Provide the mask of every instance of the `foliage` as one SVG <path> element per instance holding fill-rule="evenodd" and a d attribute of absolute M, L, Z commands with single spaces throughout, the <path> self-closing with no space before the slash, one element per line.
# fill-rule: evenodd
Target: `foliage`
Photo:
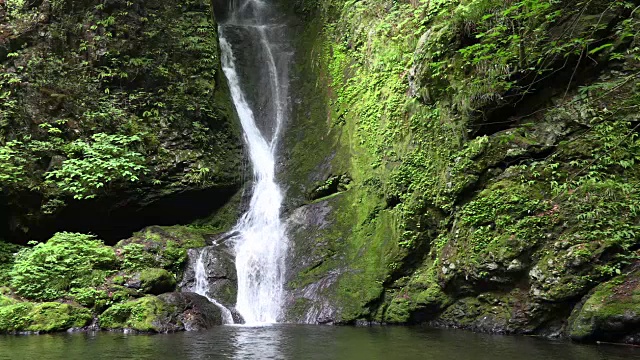
<path fill-rule="evenodd" d="M 25 159 L 21 158 L 14 147 L 18 144 L 16 141 L 11 141 L 0 148 L 0 189 L 2 189 L 14 186 L 19 186 L 25 179 L 26 174 L 24 169 Z"/>
<path fill-rule="evenodd" d="M 151 267 L 154 267 L 158 265 L 154 255 L 146 251 L 144 245 L 135 243 L 131 243 L 123 246 L 122 249 L 121 254 L 123 257 L 123 268 L 131 270 L 138 270 Z"/>
<path fill-rule="evenodd" d="M 21 248 L 21 246 L 5 242 L 0 239 L 0 287 L 3 286 L 8 285 L 10 278 L 9 273 L 14 263 L 14 254 L 18 252 Z"/>
<path fill-rule="evenodd" d="M 66 146 L 65 151 L 69 158 L 63 162 L 60 168 L 46 173 L 46 180 L 56 185 L 63 191 L 72 195 L 76 199 L 87 199 L 95 197 L 98 190 L 117 181 L 126 181 L 137 182 L 145 171 L 144 158 L 139 152 L 131 151 L 130 147 L 141 139 L 137 136 L 126 137 L 121 135 L 111 135 L 101 133 L 92 135 L 92 143 L 81 140 L 77 140 Z"/>
<path fill-rule="evenodd" d="M 69 292 L 69 296 L 75 301 L 82 306 L 91 308 L 98 304 L 107 301 L 108 295 L 106 291 L 90 287 L 85 288 L 72 288 Z"/>
<path fill-rule="evenodd" d="M 18 254 L 13 268 L 10 273 L 12 288 L 20 295 L 30 299 L 39 300 L 53 300 L 65 296 L 69 290 L 101 285 L 104 281 L 107 274 L 114 268 L 116 259 L 113 249 L 105 246 L 102 242 L 89 235 L 62 232 L 54 235 L 48 242 L 39 244 L 31 248 L 21 250 Z"/>

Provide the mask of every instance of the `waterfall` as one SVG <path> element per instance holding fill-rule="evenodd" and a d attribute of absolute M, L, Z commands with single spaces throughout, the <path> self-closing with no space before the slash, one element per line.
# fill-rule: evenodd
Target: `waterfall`
<path fill-rule="evenodd" d="M 236 0 L 231 7 L 231 13 L 226 22 L 221 22 L 219 30 L 223 70 L 228 82 L 233 100 L 243 129 L 253 170 L 253 191 L 248 210 L 241 218 L 233 230 L 237 234 L 232 238 L 238 281 L 238 291 L 236 308 L 247 324 L 274 323 L 280 318 L 283 303 L 284 263 L 288 242 L 280 213 L 283 195 L 275 179 L 276 156 L 275 152 L 281 127 L 284 121 L 286 105 L 286 70 L 278 67 L 282 62 L 277 48 L 272 39 L 277 37 L 272 32 L 280 26 L 270 23 L 273 18 L 268 4 L 263 0 Z M 241 56 L 265 60 L 266 66 L 255 66 L 256 74 L 246 74 L 238 72 L 237 57 Z M 253 100 L 247 95 L 252 89 L 248 86 L 243 87 L 243 80 L 252 77 L 263 80 L 263 85 Z M 234 53 L 234 46 L 242 45 L 246 53 Z M 246 54 L 248 48 L 254 54 Z"/>
<path fill-rule="evenodd" d="M 222 319 L 224 324 L 234 324 L 233 316 L 231 311 L 215 299 L 209 296 L 209 281 L 206 274 L 205 263 L 205 257 L 208 253 L 207 248 L 202 248 L 193 266 L 195 275 L 194 274 L 195 283 L 192 291 L 203 296 L 204 296 L 221 310 Z"/>

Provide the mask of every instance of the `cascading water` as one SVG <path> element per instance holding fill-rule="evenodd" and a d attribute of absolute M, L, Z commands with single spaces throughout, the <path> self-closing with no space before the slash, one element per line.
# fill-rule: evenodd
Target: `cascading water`
<path fill-rule="evenodd" d="M 281 127 L 284 121 L 286 105 L 286 58 L 272 40 L 278 38 L 277 29 L 283 26 L 273 23 L 274 17 L 267 1 L 254 0 L 235 0 L 231 6 L 230 15 L 226 21 L 221 22 L 219 30 L 223 69 L 228 81 L 231 93 L 245 136 L 253 169 L 254 187 L 248 211 L 243 215 L 233 230 L 237 235 L 232 238 L 238 279 L 238 291 L 236 308 L 247 324 L 274 323 L 279 319 L 283 302 L 284 262 L 288 244 L 284 225 L 280 218 L 280 213 L 283 195 L 275 180 L 275 152 Z M 266 66 L 254 66 L 253 78 L 265 85 L 257 92 L 248 86 L 244 90 L 242 80 L 251 78 L 252 74 L 239 74 L 237 55 L 249 56 L 266 62 Z M 236 43 L 254 54 L 233 54 Z M 253 99 L 246 93 L 253 90 Z M 250 105 L 252 99 L 254 109 Z"/>
<path fill-rule="evenodd" d="M 224 324 L 234 324 L 234 320 L 231 311 L 215 299 L 209 296 L 209 280 L 206 274 L 205 262 L 205 258 L 208 254 L 208 248 L 202 248 L 196 261 L 193 265 L 195 282 L 192 291 L 205 297 L 214 304 L 221 310 L 222 319 Z"/>

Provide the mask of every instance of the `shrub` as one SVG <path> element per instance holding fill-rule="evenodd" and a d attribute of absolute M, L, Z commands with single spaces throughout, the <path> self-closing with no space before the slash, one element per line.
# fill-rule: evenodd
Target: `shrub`
<path fill-rule="evenodd" d="M 6 243 L 0 240 L 0 286 L 4 285 L 8 285 L 10 280 L 9 273 L 13 265 L 14 261 L 14 253 L 18 252 L 21 246 L 13 244 Z"/>
<path fill-rule="evenodd" d="M 61 168 L 46 173 L 46 178 L 49 183 L 57 185 L 61 190 L 71 195 L 76 199 L 88 199 L 96 196 L 96 192 L 114 182 L 119 181 L 138 181 L 140 176 L 145 173 L 144 158 L 140 153 L 130 150 L 134 143 L 140 141 L 139 136 L 110 135 L 103 133 L 99 133 L 92 136 L 92 143 L 81 139 L 69 144 L 65 149 L 68 159 L 63 162 Z"/>
<path fill-rule="evenodd" d="M 10 273 L 12 286 L 17 293 L 27 298 L 41 300 L 53 300 L 64 296 L 69 290 L 101 285 L 116 263 L 116 258 L 113 249 L 104 245 L 102 241 L 96 239 L 90 235 L 63 232 L 55 234 L 47 243 L 41 243 L 30 249 L 24 249 L 19 252 L 12 270 Z"/>
<path fill-rule="evenodd" d="M 129 270 L 140 270 L 146 268 L 150 268 L 158 266 L 159 264 L 154 255 L 153 255 L 146 250 L 144 245 L 139 244 L 135 243 L 131 243 L 126 245 L 122 247 L 123 263 L 123 268 Z"/>

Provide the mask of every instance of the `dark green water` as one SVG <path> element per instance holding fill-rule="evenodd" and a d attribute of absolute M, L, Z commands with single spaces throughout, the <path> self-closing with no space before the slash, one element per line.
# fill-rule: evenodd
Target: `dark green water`
<path fill-rule="evenodd" d="M 588 360 L 595 359 L 640 359 L 640 348 L 598 345 L 579 345 L 561 341 L 551 341 L 527 337 L 493 336 L 460 331 L 394 327 L 353 328 L 349 327 L 309 326 L 277 326 L 257 328 L 231 327 L 225 326 L 208 332 L 171 334 L 167 335 L 129 335 L 121 333 L 61 334 L 55 335 L 0 337 L 0 359 L 24 359 L 29 360 L 52 359 L 84 360 L 97 359 L 347 359 L 382 359 L 389 360 L 412 359 L 454 359 L 458 360 L 471 359 L 539 360 L 560 359 Z"/>

